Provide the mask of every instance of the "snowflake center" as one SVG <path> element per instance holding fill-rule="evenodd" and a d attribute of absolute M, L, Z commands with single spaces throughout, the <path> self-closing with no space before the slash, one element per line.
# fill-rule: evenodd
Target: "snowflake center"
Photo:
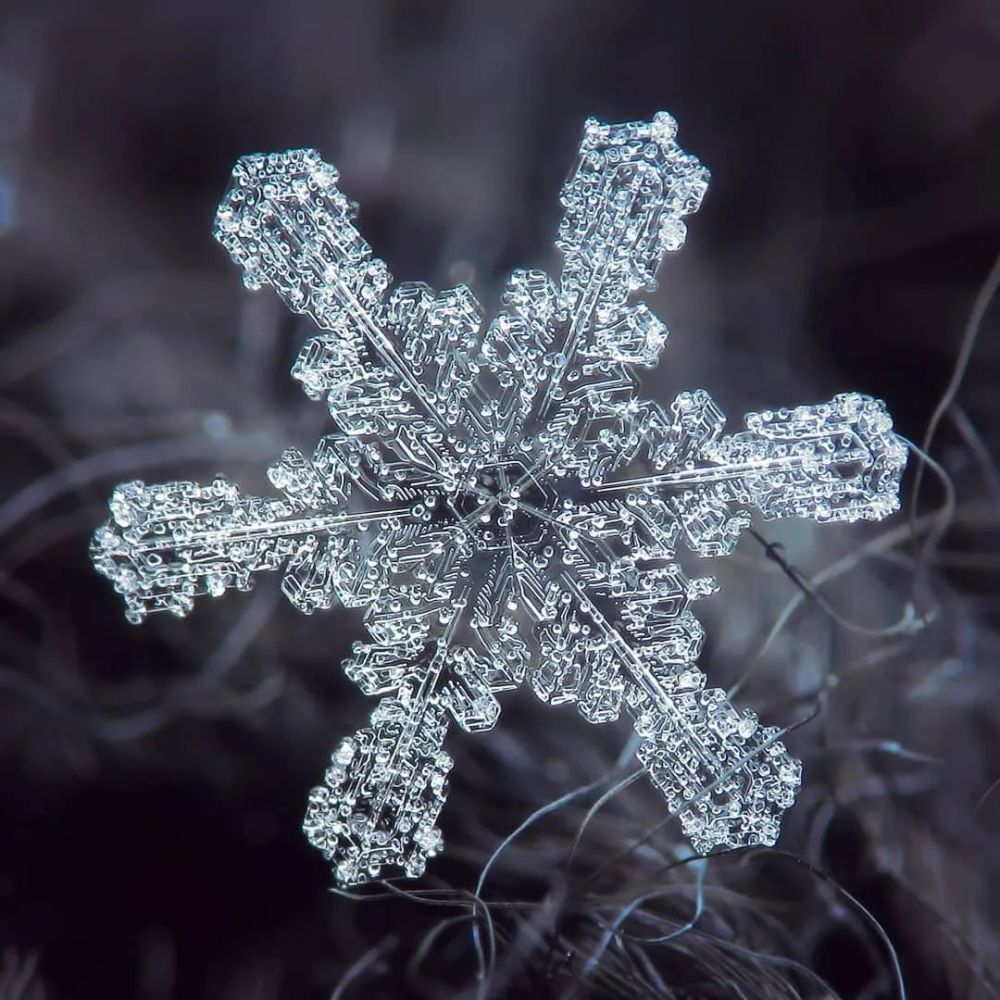
<path fill-rule="evenodd" d="M 455 516 L 472 530 L 480 548 L 500 548 L 515 542 L 520 544 L 537 542 L 541 539 L 553 498 L 534 477 L 530 475 L 522 462 L 513 461 L 484 467 L 468 480 L 465 488 L 451 498 L 450 504 Z"/>

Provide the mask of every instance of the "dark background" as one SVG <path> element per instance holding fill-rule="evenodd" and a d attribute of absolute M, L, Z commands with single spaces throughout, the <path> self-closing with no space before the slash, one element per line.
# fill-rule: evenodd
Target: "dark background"
<path fill-rule="evenodd" d="M 91 570 L 85 546 L 115 482 L 228 475 L 252 490 L 286 444 L 309 447 L 324 427 L 324 409 L 303 397 L 286 372 L 308 329 L 265 293 L 249 294 L 209 230 L 237 155 L 311 144 L 338 165 L 367 237 L 397 277 L 443 286 L 469 279 L 491 310 L 512 266 L 551 266 L 558 192 L 587 115 L 622 121 L 669 109 L 680 121 L 680 141 L 713 169 L 713 184 L 684 251 L 666 263 L 653 305 L 673 331 L 662 365 L 645 383 L 656 399 L 704 384 L 735 421 L 750 408 L 818 400 L 851 387 L 885 398 L 902 434 L 919 441 L 952 372 L 967 318 L 1000 246 L 1000 7 L 986 0 L 778 3 L 582 2 L 163 2 L 5 3 L 0 14 L 0 997 L 126 999 L 472 995 L 477 977 L 468 896 L 489 853 L 535 810 L 589 781 L 606 783 L 539 820 L 500 855 L 484 892 L 496 924 L 495 996 L 884 997 L 897 995 L 893 953 L 913 998 L 998 995 L 1000 767 L 998 641 L 997 309 L 986 313 L 965 379 L 931 447 L 956 489 L 956 514 L 919 567 L 905 514 L 925 541 L 944 494 L 935 475 L 892 523 L 856 526 L 759 525 L 806 576 L 853 552 L 858 559 L 822 592 L 841 618 L 806 600 L 761 654 L 767 635 L 797 588 L 748 536 L 720 573 L 724 591 L 699 608 L 710 635 L 702 665 L 724 687 L 754 666 L 740 699 L 780 726 L 820 713 L 788 739 L 806 765 L 805 786 L 775 852 L 748 852 L 665 869 L 684 855 L 681 836 L 645 779 L 632 784 L 596 813 L 568 871 L 567 858 L 588 806 L 626 770 L 612 771 L 629 733 L 515 696 L 493 734 L 451 740 L 457 763 L 443 823 L 447 848 L 416 888 L 440 895 L 351 901 L 329 892 L 329 872 L 298 831 L 306 795 L 339 737 L 362 724 L 369 707 L 337 669 L 360 621 L 338 611 L 306 620 L 277 598 L 276 580 L 200 608 L 188 619 L 127 627 L 112 589 Z M 916 635 L 887 631 L 912 600 L 933 619 Z M 602 927 L 633 903 L 622 934 L 602 951 Z M 681 929 L 696 911 L 696 926 L 669 942 L 642 942 Z"/>

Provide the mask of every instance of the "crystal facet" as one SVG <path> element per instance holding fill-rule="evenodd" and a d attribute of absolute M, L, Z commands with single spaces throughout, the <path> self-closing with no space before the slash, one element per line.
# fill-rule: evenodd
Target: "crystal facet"
<path fill-rule="evenodd" d="M 698 209 L 709 179 L 704 167 L 675 143 L 676 123 L 663 112 L 650 122 L 586 124 L 577 163 L 562 192 L 563 217 L 556 240 L 565 262 L 558 282 L 539 270 L 515 270 L 503 291 L 501 312 L 486 324 L 475 294 L 464 285 L 438 293 L 419 283 L 396 284 L 357 230 L 334 168 L 311 149 L 242 157 L 218 212 L 214 234 L 241 267 L 248 287 L 271 286 L 292 310 L 309 316 L 320 330 L 301 349 L 291 372 L 311 399 L 325 399 L 337 428 L 308 457 L 291 448 L 268 470 L 277 498 L 245 496 L 229 481 L 121 484 L 110 501 L 111 520 L 93 536 L 92 559 L 125 599 L 127 618 L 138 623 L 152 610 L 188 614 L 198 596 L 250 588 L 259 571 L 280 571 L 284 595 L 305 614 L 340 604 L 362 608 L 370 641 L 356 643 L 344 671 L 366 694 L 381 697 L 368 726 L 341 742 L 309 800 L 304 829 L 345 885 L 376 877 L 391 867 L 417 877 L 443 844 L 437 826 L 452 761 L 443 748 L 450 720 L 469 731 L 489 730 L 499 718 L 498 693 L 526 683 L 545 703 L 573 703 L 594 724 L 629 714 L 641 739 L 638 756 L 696 850 L 773 843 L 801 780 L 801 768 L 772 729 L 710 687 L 696 664 L 703 632 L 690 606 L 716 589 L 711 577 L 689 579 L 676 560 L 679 545 L 705 558 L 730 554 L 756 508 L 765 518 L 808 517 L 820 522 L 882 518 L 896 510 L 905 452 L 882 402 L 855 392 L 824 403 L 748 414 L 744 431 L 724 435 L 725 416 L 705 390 L 681 393 L 668 407 L 640 398 L 634 368 L 656 365 L 668 329 L 634 294 L 653 290 L 660 259 L 685 241 L 685 217 Z"/>

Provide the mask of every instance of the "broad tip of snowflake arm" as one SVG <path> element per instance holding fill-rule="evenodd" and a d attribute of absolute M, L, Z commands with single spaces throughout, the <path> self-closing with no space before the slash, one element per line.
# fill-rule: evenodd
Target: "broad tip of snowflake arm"
<path fill-rule="evenodd" d="M 150 612 L 167 611 L 182 617 L 192 609 L 195 597 L 204 594 L 218 595 L 232 585 L 245 590 L 251 586 L 251 573 L 218 550 L 205 545 L 206 534 L 224 532 L 240 500 L 238 488 L 223 478 L 203 486 L 193 482 L 173 482 L 149 486 L 138 480 L 116 486 L 109 504 L 111 518 L 94 532 L 89 552 L 96 569 L 109 579 L 125 602 L 127 620 L 138 625 Z"/>
<path fill-rule="evenodd" d="M 687 690 L 674 690 L 669 713 L 651 710 L 637 712 L 636 731 L 645 738 L 636 754 L 697 852 L 775 844 L 779 834 L 782 815 L 793 803 L 801 783 L 802 763 L 790 755 L 781 740 L 782 730 L 761 726 L 752 710 L 737 711 L 721 689 L 700 689 L 705 676 L 691 664 L 684 669 L 684 676 L 697 678 Z"/>
<path fill-rule="evenodd" d="M 238 159 L 232 174 L 232 182 L 217 211 L 213 234 L 244 272 L 244 282 L 252 289 L 269 283 L 292 310 L 310 315 L 322 329 L 336 329 L 346 318 L 357 325 L 378 315 L 391 277 L 383 261 L 377 259 L 352 222 L 354 207 L 337 188 L 338 172 L 313 149 L 296 149 L 278 153 L 248 155 Z"/>
<path fill-rule="evenodd" d="M 881 520 L 898 509 L 901 480 L 907 457 L 907 448 L 894 430 L 884 402 L 857 392 L 840 394 L 827 403 L 751 413 L 746 416 L 747 431 L 722 438 L 712 449 L 712 460 L 743 472 L 735 481 L 736 499 L 755 504 L 766 518 L 809 517 L 819 522 Z"/>
<path fill-rule="evenodd" d="M 590 119 L 586 124 L 576 167 L 564 186 L 560 197 L 565 210 L 556 242 L 564 257 L 560 291 L 571 320 L 562 353 L 566 368 L 575 353 L 625 364 L 654 366 L 667 337 L 667 327 L 642 304 L 628 305 L 629 296 L 641 289 L 650 292 L 656 288 L 656 272 L 665 253 L 678 250 L 687 238 L 684 217 L 698 211 L 709 182 L 709 170 L 676 143 L 676 121 L 662 111 L 650 121 L 609 124 Z"/>
<path fill-rule="evenodd" d="M 443 842 L 436 821 L 448 794 L 447 776 L 452 766 L 452 759 L 442 748 L 447 726 L 444 709 L 436 700 L 413 705 L 404 698 L 386 698 L 372 714 L 371 724 L 342 741 L 331 757 L 324 783 L 311 791 L 302 829 L 311 844 L 322 851 L 339 885 L 348 886 L 378 877 L 387 866 L 400 867 L 408 877 L 422 876 L 428 859 L 440 852 Z"/>
<path fill-rule="evenodd" d="M 612 282 L 624 280 L 629 291 L 655 289 L 657 269 L 664 254 L 681 248 L 687 234 L 682 218 L 699 210 L 711 177 L 708 168 L 676 143 L 677 125 L 670 113 L 658 112 L 651 121 L 605 123 L 593 118 L 586 122 L 575 169 L 566 182 L 559 197 L 565 209 L 556 244 L 566 255 L 563 277 L 564 286 L 576 276 L 576 267 L 583 267 L 591 278 L 595 267 L 608 270 L 600 279 Z"/>

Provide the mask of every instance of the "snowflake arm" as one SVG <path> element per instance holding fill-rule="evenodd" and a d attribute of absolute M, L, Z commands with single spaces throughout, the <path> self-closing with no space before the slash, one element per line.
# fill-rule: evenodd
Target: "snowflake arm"
<path fill-rule="evenodd" d="M 691 500 L 714 496 L 724 503 L 754 504 L 767 519 L 792 516 L 809 517 L 819 522 L 881 519 L 899 509 L 898 482 L 906 459 L 905 446 L 891 430 L 892 423 L 882 402 L 858 393 L 840 394 L 827 403 L 746 415 L 747 432 L 718 438 L 725 419 L 705 391 L 681 394 L 672 406 L 676 418 L 668 432 L 650 442 L 654 467 L 666 470 L 637 478 L 610 480 L 597 487 L 599 493 L 648 489 L 682 491 L 678 507 L 689 508 Z"/>
<path fill-rule="evenodd" d="M 447 775 L 453 763 L 443 749 L 448 709 L 457 703 L 459 717 L 468 704 L 461 699 L 461 678 L 447 681 L 449 661 L 455 659 L 452 641 L 467 600 L 467 589 L 452 606 L 438 610 L 438 621 L 445 628 L 431 656 L 414 670 L 411 662 L 406 680 L 394 685 L 395 695 L 383 700 L 371 715 L 371 724 L 342 741 L 331 757 L 324 784 L 312 790 L 303 827 L 309 841 L 334 863 L 335 878 L 345 885 L 378 876 L 385 864 L 397 865 L 411 877 L 422 875 L 428 858 L 439 852 L 443 841 L 435 822 L 447 796 Z M 368 650 L 357 650 L 346 668 L 350 676 Z M 361 669 L 361 676 L 372 677 L 367 665 Z"/>
<path fill-rule="evenodd" d="M 347 433 L 376 435 L 383 441 L 392 438 L 404 455 L 403 466 L 408 469 L 426 463 L 443 477 L 453 473 L 454 428 L 471 415 L 465 402 L 477 371 L 472 354 L 477 349 L 482 310 L 470 289 L 463 284 L 436 297 L 420 283 L 404 283 L 387 295 L 392 276 L 352 223 L 353 207 L 336 187 L 337 171 L 313 150 L 292 150 L 283 154 L 242 156 L 234 169 L 232 184 L 218 210 L 214 234 L 242 269 L 249 288 L 271 285 L 290 309 L 310 316 L 325 333 L 309 340 L 292 371 L 313 399 L 325 394 L 332 416 Z"/>
<path fill-rule="evenodd" d="M 657 364 L 668 329 L 634 294 L 652 290 L 662 256 L 684 242 L 684 218 L 698 208 L 708 180 L 706 169 L 676 144 L 674 120 L 661 113 L 648 123 L 587 124 L 576 166 L 564 188 L 558 242 L 565 261 L 559 282 L 538 270 L 515 270 L 502 293 L 500 312 L 483 328 L 480 303 L 464 284 L 438 294 L 418 283 L 396 284 L 355 227 L 334 169 L 310 149 L 241 158 L 218 213 L 215 232 L 252 287 L 270 284 L 289 307 L 317 324 L 291 369 L 310 398 L 325 401 L 336 426 L 309 458 L 290 448 L 268 471 L 279 497 L 246 497 L 230 482 L 122 485 L 112 495 L 110 521 L 95 532 L 91 556 L 122 596 L 131 622 L 154 610 L 188 614 L 196 597 L 252 587 L 257 572 L 279 571 L 285 596 L 303 613 L 341 605 L 363 609 L 367 640 L 355 643 L 343 669 L 365 694 L 381 698 L 365 727 L 341 742 L 309 803 L 303 829 L 345 885 L 373 878 L 392 865 L 415 877 L 442 845 L 437 819 L 446 797 L 451 760 L 443 748 L 449 723 L 475 733 L 497 724 L 500 693 L 525 683 L 545 703 L 574 704 L 588 721 L 602 724 L 627 711 L 641 740 L 638 757 L 696 849 L 773 843 L 802 775 L 776 730 L 709 687 L 697 664 L 703 633 L 690 605 L 715 591 L 714 579 L 686 577 L 677 553 L 682 545 L 700 558 L 728 555 L 756 510 L 766 518 L 798 516 L 821 522 L 881 518 L 895 511 L 906 452 L 882 403 L 856 392 L 825 403 L 746 415 L 746 430 L 726 435 L 723 414 L 705 390 L 681 393 L 668 408 L 639 397 L 635 369 Z"/>
<path fill-rule="evenodd" d="M 559 298 L 570 319 L 541 399 L 540 413 L 544 419 L 554 402 L 566 397 L 566 383 L 587 374 L 574 368 L 583 358 L 606 363 L 653 366 L 667 338 L 667 328 L 644 304 L 628 305 L 628 299 L 636 290 L 655 290 L 656 273 L 664 253 L 681 248 L 687 232 L 682 217 L 697 211 L 708 185 L 708 170 L 675 143 L 676 121 L 663 111 L 651 121 L 609 125 L 590 118 L 586 124 L 576 166 L 560 195 L 565 211 L 556 242 L 564 257 Z"/>

